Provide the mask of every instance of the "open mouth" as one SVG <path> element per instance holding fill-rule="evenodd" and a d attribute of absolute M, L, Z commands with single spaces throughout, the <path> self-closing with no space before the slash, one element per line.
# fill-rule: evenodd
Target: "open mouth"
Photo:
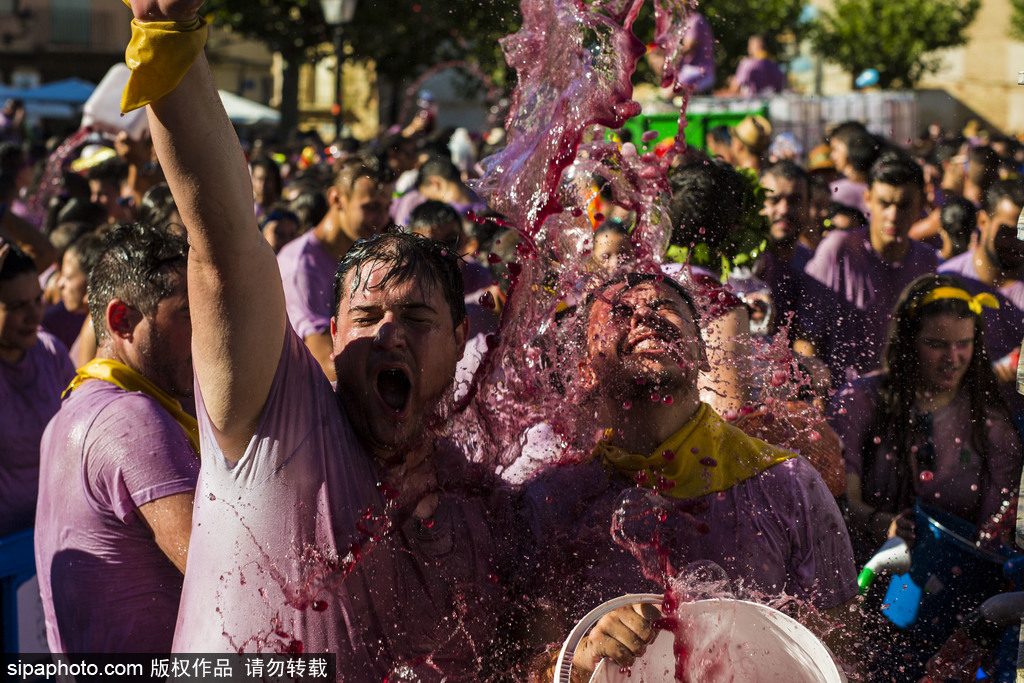
<path fill-rule="evenodd" d="M 665 353 L 669 351 L 672 345 L 669 339 L 662 335 L 657 333 L 649 333 L 640 335 L 626 341 L 622 350 L 623 353 L 641 353 L 646 352 Z"/>
<path fill-rule="evenodd" d="M 378 393 L 383 401 L 388 407 L 397 412 L 402 412 L 408 404 L 411 388 L 411 381 L 405 372 L 400 369 L 384 369 L 378 374 L 376 383 Z"/>

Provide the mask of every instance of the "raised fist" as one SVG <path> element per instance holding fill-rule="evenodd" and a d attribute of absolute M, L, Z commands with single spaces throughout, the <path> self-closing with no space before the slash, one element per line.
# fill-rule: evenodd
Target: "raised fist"
<path fill-rule="evenodd" d="M 126 0 L 130 5 L 136 19 L 142 22 L 166 21 L 187 22 L 192 21 L 205 0 Z"/>

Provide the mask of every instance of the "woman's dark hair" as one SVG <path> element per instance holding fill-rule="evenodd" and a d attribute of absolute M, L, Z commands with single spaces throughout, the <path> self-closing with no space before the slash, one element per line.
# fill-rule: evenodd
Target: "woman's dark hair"
<path fill-rule="evenodd" d="M 957 255 L 965 252 L 969 248 L 971 236 L 976 227 L 977 209 L 971 201 L 959 196 L 948 197 L 940 212 L 940 222 L 941 228 L 947 235 L 952 245 L 952 255 Z"/>
<path fill-rule="evenodd" d="M 164 183 L 160 183 L 150 188 L 143 196 L 139 208 L 139 222 L 145 223 L 162 228 L 166 228 L 173 214 L 177 211 L 176 204 L 168 185 Z"/>
<path fill-rule="evenodd" d="M 945 314 L 974 321 L 973 354 L 958 391 L 966 392 L 970 407 L 973 445 L 984 461 L 988 456 L 987 424 L 995 415 L 1012 423 L 1010 412 L 1000 393 L 985 345 L 983 315 L 972 311 L 967 301 L 954 298 L 941 298 L 921 305 L 926 296 L 940 287 L 951 287 L 966 291 L 962 281 L 952 275 L 928 274 L 916 279 L 903 291 L 894 308 L 882 369 L 884 378 L 876 413 L 863 446 L 864 472 L 869 472 L 877 450 L 874 436 L 892 442 L 894 452 L 892 456 L 900 478 L 897 500 L 888 502 L 903 505 L 913 500 L 913 482 L 909 462 L 914 455 L 915 437 L 921 417 L 914 410 L 919 377 L 919 361 L 916 347 L 917 337 L 926 318 Z M 877 505 L 887 501 L 865 501 Z"/>
<path fill-rule="evenodd" d="M 6 282 L 11 280 L 26 273 L 37 274 L 37 270 L 33 259 L 12 242 L 4 240 L 0 240 L 0 246 L 9 245 L 9 251 L 6 256 L 0 269 L 0 283 Z"/>

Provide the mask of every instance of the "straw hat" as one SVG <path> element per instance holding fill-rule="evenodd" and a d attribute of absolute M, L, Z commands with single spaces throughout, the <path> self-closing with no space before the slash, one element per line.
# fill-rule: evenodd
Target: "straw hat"
<path fill-rule="evenodd" d="M 738 139 L 746 146 L 756 153 L 763 153 L 769 146 L 771 139 L 772 127 L 768 120 L 760 115 L 749 115 L 733 128 L 733 136 Z"/>

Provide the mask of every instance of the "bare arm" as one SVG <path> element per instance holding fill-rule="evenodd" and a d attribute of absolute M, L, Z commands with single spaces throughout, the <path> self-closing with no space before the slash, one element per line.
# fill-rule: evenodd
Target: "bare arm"
<path fill-rule="evenodd" d="M 321 333 L 308 336 L 304 339 L 306 345 L 309 349 L 314 357 L 320 364 L 323 369 L 326 376 L 332 382 L 336 380 L 336 373 L 332 357 L 333 349 L 333 343 L 329 333 Z"/>
<path fill-rule="evenodd" d="M 258 231 L 252 205 L 251 181 L 242 150 L 215 88 L 205 57 L 199 57 L 174 91 L 149 107 L 150 126 L 157 154 L 187 230 L 190 244 L 188 279 L 193 331 L 194 365 L 206 408 L 225 456 L 234 461 L 240 458 L 257 425 L 278 365 L 287 324 L 283 291 L 275 255 Z M 150 8 L 135 7 L 141 0 L 132 3 L 137 17 L 161 18 Z M 194 6 L 198 3 L 170 3 Z M 176 16 L 167 10 L 162 16 Z"/>
<path fill-rule="evenodd" d="M 4 204 L 0 208 L 0 237 L 11 241 L 32 257 L 39 272 L 43 271 L 56 261 L 57 252 L 48 239 L 25 220 L 11 212 L 8 206 Z"/>
<path fill-rule="evenodd" d="M 710 404 L 717 413 L 721 414 L 730 410 L 738 410 L 749 402 L 749 368 L 748 364 L 749 346 L 749 316 L 745 306 L 738 306 L 710 323 L 703 330 L 708 360 L 711 369 L 709 373 L 700 373 L 699 382 L 702 400 Z"/>
<path fill-rule="evenodd" d="M 192 514 L 194 499 L 194 490 L 164 497 L 142 505 L 138 509 L 141 516 L 153 533 L 157 545 L 179 570 L 184 573 L 186 568 L 188 551 L 192 522 Z"/>

